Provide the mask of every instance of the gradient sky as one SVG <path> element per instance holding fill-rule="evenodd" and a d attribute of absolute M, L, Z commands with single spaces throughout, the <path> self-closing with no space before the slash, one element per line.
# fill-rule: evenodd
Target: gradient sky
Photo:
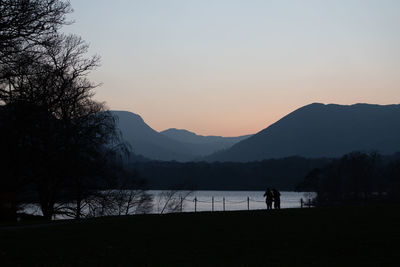
<path fill-rule="evenodd" d="M 205 135 L 233 136 L 257 132 L 297 108 L 313 102 L 345 104 L 361 103 L 394 104 L 400 103 L 400 1 L 394 0 L 318 0 L 278 1 L 260 0 L 112 0 L 71 0 L 75 12 L 69 16 L 76 22 L 72 25 L 65 27 L 64 31 L 79 34 L 91 45 L 90 54 L 99 54 L 102 58 L 102 66 L 90 75 L 93 81 L 104 83 L 97 91 L 96 99 L 107 102 L 108 108 L 136 112 L 154 129 L 183 128 Z"/>

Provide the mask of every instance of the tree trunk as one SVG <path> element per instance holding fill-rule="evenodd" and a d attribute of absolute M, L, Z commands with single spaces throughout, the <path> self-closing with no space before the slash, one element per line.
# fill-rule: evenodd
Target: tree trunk
<path fill-rule="evenodd" d="M 54 203 L 46 202 L 42 202 L 41 204 L 41 208 L 43 215 L 44 219 L 47 220 L 52 220 L 52 216 L 54 215 Z"/>

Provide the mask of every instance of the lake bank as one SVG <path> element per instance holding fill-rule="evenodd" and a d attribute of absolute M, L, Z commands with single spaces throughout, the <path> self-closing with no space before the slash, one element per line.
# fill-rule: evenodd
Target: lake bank
<path fill-rule="evenodd" d="M 352 265 L 383 266 L 396 265 L 400 246 L 400 215 L 397 207 L 386 207 L 291 209 L 266 212 L 262 210 L 256 211 L 207 212 L 158 215 L 140 215 L 124 217 L 100 218 L 71 223 L 26 229 L 0 230 L 0 256 L 2 265 L 94 266 L 124 266 L 141 265 L 154 266 L 223 265 L 236 266 L 251 265 L 282 265 L 303 266 Z"/>
<path fill-rule="evenodd" d="M 178 190 L 148 190 L 147 192 L 152 198 L 151 203 L 153 207 L 145 212 L 155 214 L 171 212 L 168 209 L 162 212 L 165 205 L 173 202 L 177 209 L 172 212 L 183 211 L 181 212 L 222 211 L 247 210 L 258 210 L 267 208 L 264 195 L 265 191 L 220 191 L 216 190 L 204 191 L 200 190 L 196 191 Z M 315 193 L 306 192 L 281 191 L 280 201 L 282 209 L 291 208 L 301 208 L 301 198 L 305 201 L 315 197 Z M 22 210 L 26 214 L 42 216 L 42 213 L 39 204 L 25 204 Z M 56 215 L 55 220 L 71 219 L 71 217 L 60 215 Z M 129 215 L 137 214 L 134 205 L 129 211 Z M 83 214 L 87 213 L 87 209 L 83 209 Z M 72 208 L 75 205 L 71 203 Z"/>

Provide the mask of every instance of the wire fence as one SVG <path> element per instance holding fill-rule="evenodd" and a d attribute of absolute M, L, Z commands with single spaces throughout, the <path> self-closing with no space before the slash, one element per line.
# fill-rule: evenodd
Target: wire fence
<path fill-rule="evenodd" d="M 198 198 L 199 197 L 185 198 L 181 197 L 179 198 L 173 198 L 170 200 L 176 201 L 180 201 L 180 211 L 183 212 L 213 211 L 220 210 L 218 211 L 241 210 L 246 210 L 265 209 L 267 208 L 265 200 L 248 197 L 241 200 L 231 200 L 227 198 L 223 197 L 218 198 L 212 197 L 204 198 L 206 197 Z M 297 208 L 312 207 L 313 205 L 310 198 L 305 200 L 302 198 L 299 200 L 284 199 L 285 208 Z"/>

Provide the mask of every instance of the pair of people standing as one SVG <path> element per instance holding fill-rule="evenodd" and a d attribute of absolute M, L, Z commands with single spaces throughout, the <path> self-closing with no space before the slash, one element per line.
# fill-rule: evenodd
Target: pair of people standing
<path fill-rule="evenodd" d="M 272 204 L 274 204 L 274 209 L 280 209 L 280 192 L 275 189 L 270 190 L 268 187 L 265 193 L 264 192 L 264 197 L 266 197 L 266 201 L 267 209 L 272 209 Z"/>

